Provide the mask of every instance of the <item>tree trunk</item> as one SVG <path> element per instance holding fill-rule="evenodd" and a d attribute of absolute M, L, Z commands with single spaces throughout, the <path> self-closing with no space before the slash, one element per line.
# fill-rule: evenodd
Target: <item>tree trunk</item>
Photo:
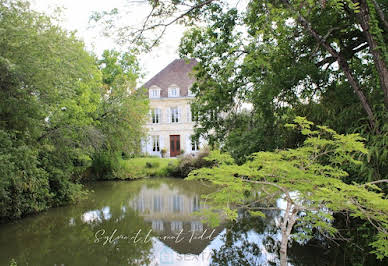
<path fill-rule="evenodd" d="M 287 206 L 284 215 L 283 220 L 281 224 L 281 230 L 282 236 L 280 250 L 280 265 L 283 266 L 287 266 L 287 250 L 288 244 L 287 225 L 290 211 L 291 207 L 291 203 L 288 199 L 287 201 Z"/>
<path fill-rule="evenodd" d="M 372 110 L 367 100 L 358 83 L 355 79 L 352 74 L 349 66 L 345 59 L 340 56 L 339 56 L 337 60 L 339 64 L 340 67 L 344 73 L 348 80 L 348 81 L 353 88 L 359 99 L 360 100 L 363 107 L 368 116 L 369 122 L 372 129 L 379 133 L 379 131 L 376 125 L 374 115 Z"/>
<path fill-rule="evenodd" d="M 280 250 L 280 266 L 287 266 L 287 255 L 288 241 L 291 234 L 292 229 L 296 221 L 298 211 L 295 205 L 291 203 L 291 198 L 287 197 L 287 205 L 281 225 L 281 230 L 282 236 Z"/>
<path fill-rule="evenodd" d="M 330 53 L 336 59 L 339 64 L 340 68 L 344 73 L 353 89 L 360 100 L 363 108 L 368 116 L 369 123 L 372 129 L 377 133 L 379 133 L 373 112 L 359 84 L 356 80 L 351 72 L 350 68 L 345 58 L 338 53 L 331 45 L 327 43 L 325 38 L 318 34 L 312 27 L 309 21 L 302 16 L 299 12 L 292 7 L 288 0 L 283 0 L 283 3 L 290 9 L 298 14 L 298 21 L 305 29 L 305 30 L 309 32 L 318 43 L 320 45 L 326 49 L 326 51 Z"/>
<path fill-rule="evenodd" d="M 366 0 L 360 0 L 360 11 L 357 15 L 357 17 L 363 30 L 365 36 L 370 49 L 371 54 L 372 54 L 376 69 L 379 76 L 380 84 L 381 88 L 384 93 L 384 103 L 387 110 L 388 110 L 388 70 L 383 56 L 380 49 L 378 48 L 378 44 L 371 32 L 370 17 L 369 8 Z"/>
<path fill-rule="evenodd" d="M 283 266 L 287 266 L 287 256 L 288 238 L 289 236 L 287 234 L 285 229 L 284 232 L 282 227 L 282 237 L 280 251 L 280 265 Z"/>

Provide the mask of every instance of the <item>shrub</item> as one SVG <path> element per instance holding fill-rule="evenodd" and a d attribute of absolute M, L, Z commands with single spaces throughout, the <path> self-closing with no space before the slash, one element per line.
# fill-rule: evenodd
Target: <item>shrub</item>
<path fill-rule="evenodd" d="M 205 159 L 209 154 L 210 151 L 208 147 L 203 147 L 197 155 L 188 154 L 181 157 L 177 160 L 174 162 L 170 162 L 167 168 L 169 176 L 170 175 L 176 177 L 183 177 L 181 178 L 187 177 L 189 173 L 193 170 L 198 169 L 204 167 L 209 167 L 213 165 L 213 162 L 210 161 Z"/>
<path fill-rule="evenodd" d="M 120 157 L 115 154 L 105 151 L 94 154 L 91 169 L 92 173 L 96 179 L 110 179 L 114 178 L 114 171 L 118 169 L 120 167 L 119 163 Z"/>

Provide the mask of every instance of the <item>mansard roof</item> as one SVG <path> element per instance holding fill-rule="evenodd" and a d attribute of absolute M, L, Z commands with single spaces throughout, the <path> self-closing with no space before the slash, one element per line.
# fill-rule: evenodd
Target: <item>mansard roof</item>
<path fill-rule="evenodd" d="M 156 86 L 161 89 L 160 96 L 163 97 L 168 97 L 168 88 L 172 85 L 177 85 L 180 89 L 180 96 L 188 96 L 188 91 L 194 82 L 194 78 L 192 72 L 193 68 L 197 63 L 196 59 L 191 59 L 187 63 L 185 59 L 176 59 L 163 69 L 157 74 L 143 85 L 144 87 L 148 89 L 152 86 Z"/>

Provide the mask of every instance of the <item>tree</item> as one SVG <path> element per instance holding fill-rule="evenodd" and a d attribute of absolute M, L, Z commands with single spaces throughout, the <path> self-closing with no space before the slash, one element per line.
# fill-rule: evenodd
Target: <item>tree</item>
<path fill-rule="evenodd" d="M 381 259 L 388 256 L 388 206 L 387 201 L 376 184 L 382 182 L 388 182 L 388 179 L 365 184 L 346 184 L 341 180 L 349 174 L 340 168 L 344 164 L 361 165 L 360 156 L 367 154 L 361 137 L 357 134 L 341 135 L 323 125 L 315 127 L 312 123 L 301 117 L 297 117 L 294 124 L 288 126 L 294 128 L 299 128 L 302 134 L 307 136 L 303 146 L 293 149 L 254 153 L 249 161 L 240 166 L 235 165 L 232 158 L 227 154 L 223 154 L 217 151 L 210 154 L 208 160 L 217 162 L 219 167 L 198 169 L 190 173 L 188 180 L 207 180 L 217 185 L 219 189 L 206 198 L 214 203 L 213 208 L 217 209 L 221 208 L 232 219 L 237 219 L 237 209 L 242 208 L 248 209 L 252 215 L 263 216 L 262 209 L 274 209 L 278 207 L 268 205 L 269 200 L 279 197 L 285 201 L 285 207 L 279 207 L 283 212 L 283 216 L 280 226 L 282 237 L 280 251 L 281 259 L 281 265 L 287 265 L 287 248 L 288 242 L 292 237 L 303 239 L 311 237 L 313 227 L 331 238 L 337 231 L 332 225 L 333 213 L 347 211 L 350 216 L 361 218 L 370 222 L 375 229 L 375 234 L 370 244 L 374 248 L 373 252 Z M 218 216 L 210 211 L 205 212 L 211 221 L 216 222 Z M 297 226 L 302 226 L 303 232 L 299 234 L 293 230 Z"/>
<path fill-rule="evenodd" d="M 120 54 L 119 52 L 106 50 L 98 62 L 102 75 L 104 91 L 97 119 L 98 123 L 97 127 L 103 136 L 101 145 L 93 156 L 95 159 L 93 168 L 97 171 L 97 175 L 105 176 L 105 178 L 113 172 L 117 166 L 117 161 L 123 153 L 129 155 L 139 154 L 141 139 L 146 134 L 144 125 L 148 116 L 149 105 L 145 92 L 141 89 L 136 89 L 136 81 L 140 74 L 140 72 L 136 57 L 129 53 Z"/>
<path fill-rule="evenodd" d="M 200 119 L 199 134 L 207 135 L 210 141 L 224 141 L 229 134 L 228 128 L 233 128 L 233 112 L 238 111 L 242 101 L 253 103 L 253 115 L 258 123 L 268 126 L 261 129 L 268 132 L 267 140 L 262 139 L 257 143 L 269 143 L 277 140 L 269 137 L 280 130 L 286 121 L 297 115 L 307 115 L 316 122 L 330 126 L 342 133 L 356 131 L 361 132 L 368 140 L 368 146 L 377 150 L 370 154 L 373 170 L 369 169 L 366 179 L 379 179 L 388 168 L 384 162 L 388 157 L 381 145 L 387 140 L 386 70 L 387 50 L 387 7 L 385 1 L 340 1 L 334 0 L 317 2 L 311 1 L 249 1 L 246 8 L 231 7 L 221 1 L 183 1 L 179 2 L 151 1 L 150 12 L 143 26 L 139 30 L 129 31 L 126 36 L 123 28 L 119 28 L 124 40 L 139 40 L 147 48 L 152 47 L 168 27 L 177 21 L 193 27 L 182 39 L 180 51 L 181 57 L 197 58 L 199 62 L 196 74 L 197 81 L 193 89 L 197 96 L 194 105 Z M 103 20 L 111 27 L 110 15 L 94 17 Z M 159 30 L 151 39 L 147 39 L 146 31 Z M 272 145 L 264 144 L 258 150 L 270 149 Z M 225 113 L 231 115 L 226 120 L 224 116 L 211 115 Z M 195 27 L 197 21 L 203 22 L 201 27 Z M 343 122 L 336 122 L 338 117 L 343 117 Z M 286 136 L 282 143 L 289 143 Z M 116 10 L 114 16 L 123 10 Z M 332 101 L 338 104 L 333 106 Z"/>
<path fill-rule="evenodd" d="M 95 56 L 86 51 L 83 43 L 76 38 L 74 33 L 63 30 L 50 17 L 31 10 L 27 1 L 0 0 L 0 174 L 0 220 L 14 219 L 52 207 L 74 202 L 84 197 L 86 193 L 81 183 L 87 175 L 86 170 L 90 167 L 95 154 L 102 149 L 108 149 L 115 152 L 124 151 L 136 152 L 143 131 L 142 126 L 147 114 L 147 101 L 140 91 L 135 90 L 135 83 L 139 70 L 135 57 L 129 54 L 123 55 L 118 73 L 114 72 L 115 64 L 107 62 L 116 57 L 115 53 L 106 55 L 106 67 L 99 66 Z"/>
<path fill-rule="evenodd" d="M 86 147 L 85 129 L 92 125 L 94 113 L 98 104 L 100 92 L 99 81 L 99 73 L 93 57 L 85 51 L 83 43 L 77 40 L 73 33 L 66 32 L 54 24 L 49 17 L 30 10 L 28 2 L 22 1 L 0 1 L 0 26 L 1 30 L 0 47 L 0 67 L 2 71 L 0 79 L 0 119 L 2 170 L 0 218 L 15 218 L 43 210 L 50 206 L 55 206 L 74 201 L 82 197 L 84 193 L 78 183 L 79 171 L 84 168 L 82 164 L 89 147 Z"/>

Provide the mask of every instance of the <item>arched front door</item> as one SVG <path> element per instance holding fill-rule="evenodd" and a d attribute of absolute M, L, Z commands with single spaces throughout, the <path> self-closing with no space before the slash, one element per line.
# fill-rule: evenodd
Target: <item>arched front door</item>
<path fill-rule="evenodd" d="M 175 157 L 180 154 L 180 135 L 170 135 L 170 157 Z"/>

